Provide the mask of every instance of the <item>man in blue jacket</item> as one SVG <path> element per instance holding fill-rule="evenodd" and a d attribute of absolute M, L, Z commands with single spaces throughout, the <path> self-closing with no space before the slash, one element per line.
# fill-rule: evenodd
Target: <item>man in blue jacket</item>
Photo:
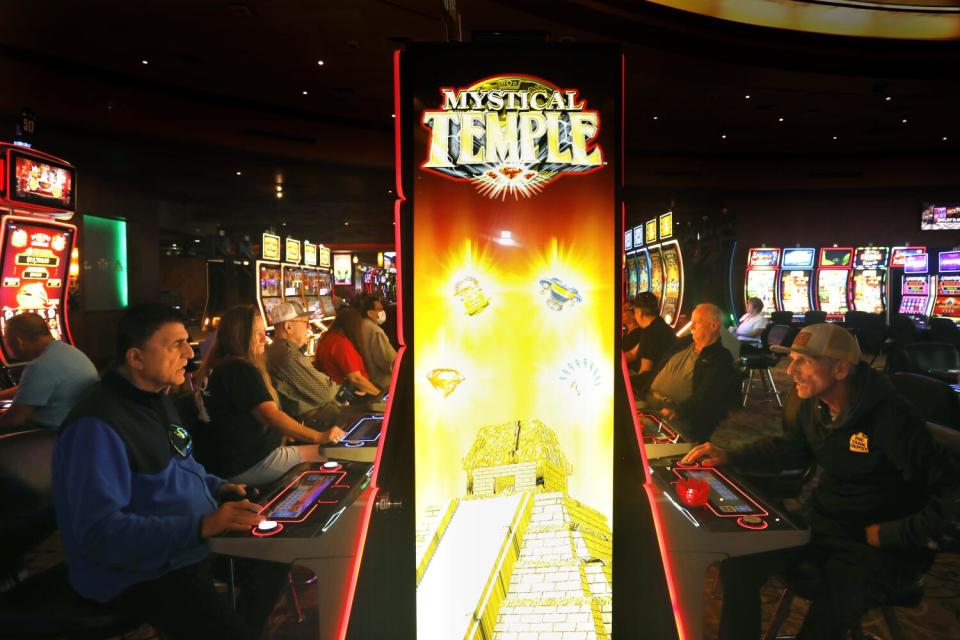
<path fill-rule="evenodd" d="M 245 496 L 245 486 L 227 483 L 209 473 L 191 456 L 192 442 L 166 392 L 169 387 L 184 383 L 185 367 L 193 352 L 180 314 L 164 305 L 139 305 L 128 310 L 118 327 L 116 369 L 109 372 L 74 409 L 64 423 L 53 454 L 53 494 L 58 523 L 69 562 L 71 586 L 81 595 L 141 618 L 173 638 L 256 638 L 269 612 L 286 568 L 268 564 L 258 577 L 261 584 L 247 591 L 251 601 L 242 619 L 213 588 L 207 539 L 230 530 L 244 531 L 260 522 L 260 506 L 245 499 L 218 504 L 218 499 Z"/>

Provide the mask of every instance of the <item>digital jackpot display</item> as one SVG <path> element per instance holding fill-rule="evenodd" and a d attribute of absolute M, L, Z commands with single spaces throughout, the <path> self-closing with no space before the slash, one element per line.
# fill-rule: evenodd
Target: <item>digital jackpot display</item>
<path fill-rule="evenodd" d="M 3 248 L 0 290 L 0 333 L 7 320 L 14 316 L 26 312 L 36 313 L 44 318 L 54 338 L 60 340 L 67 339 L 67 329 L 64 322 L 64 304 L 70 258 L 76 232 L 75 226 L 54 222 L 49 222 L 13 216 L 5 216 L 0 244 Z"/>
<path fill-rule="evenodd" d="M 412 279 L 417 638 L 504 638 L 522 628 L 530 637 L 556 633 L 557 625 L 569 624 L 585 638 L 610 637 L 612 627 L 613 463 L 614 384 L 620 374 L 616 344 L 620 297 L 615 275 L 623 263 L 618 196 L 620 57 L 607 50 L 586 60 L 573 49 L 553 49 L 551 55 L 520 56 L 505 64 L 499 48 L 477 56 L 452 47 L 448 57 L 408 68 L 411 139 L 404 162 L 413 164 L 410 210 Z"/>
<path fill-rule="evenodd" d="M 281 238 L 276 235 L 268 233 L 263 233 L 262 237 L 261 254 L 264 261 L 280 261 L 281 257 Z"/>
<path fill-rule="evenodd" d="M 18 150 L 9 150 L 7 160 L 9 164 L 7 198 L 11 201 L 64 211 L 71 211 L 75 210 L 76 171 L 72 166 L 37 155 Z"/>

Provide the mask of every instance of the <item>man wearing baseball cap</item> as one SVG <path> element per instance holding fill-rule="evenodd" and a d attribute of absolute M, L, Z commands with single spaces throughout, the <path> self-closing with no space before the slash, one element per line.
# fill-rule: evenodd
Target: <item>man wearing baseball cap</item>
<path fill-rule="evenodd" d="M 724 587 L 724 604 L 718 637 L 733 639 L 756 637 L 760 634 L 760 589 L 771 574 L 787 574 L 801 565 L 819 572 L 819 589 L 797 638 L 828 640 L 844 638 L 865 612 L 916 579 L 931 565 L 937 542 L 950 525 L 949 498 L 957 491 L 958 473 L 951 459 L 932 439 L 915 409 L 897 393 L 886 377 L 862 361 L 856 339 L 842 327 L 832 324 L 815 324 L 800 331 L 790 348 L 770 347 L 790 355 L 788 371 L 795 384 L 784 405 L 783 435 L 755 442 L 728 452 L 708 442 L 692 448 L 683 461 L 710 465 L 731 464 L 739 468 L 776 471 L 814 466 L 816 471 L 808 494 L 800 497 L 811 531 L 811 541 L 802 547 L 731 558 L 722 563 L 720 572 Z"/>
<path fill-rule="evenodd" d="M 319 428 L 332 426 L 338 415 L 338 406 L 334 400 L 339 387 L 328 376 L 314 368 L 309 358 L 301 350 L 308 340 L 310 312 L 303 309 L 298 301 L 280 303 L 270 311 L 269 320 L 274 328 L 274 340 L 265 350 L 267 367 L 273 383 L 281 397 L 284 410 L 297 419 L 307 421 Z"/>

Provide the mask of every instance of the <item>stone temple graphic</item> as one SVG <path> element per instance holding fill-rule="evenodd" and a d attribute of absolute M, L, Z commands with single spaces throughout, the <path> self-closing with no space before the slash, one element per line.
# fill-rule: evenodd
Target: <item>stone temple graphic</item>
<path fill-rule="evenodd" d="M 604 515 L 569 496 L 566 479 L 574 472 L 559 444 L 556 433 L 537 420 L 482 426 L 463 462 L 466 473 L 465 494 L 444 507 L 429 508 L 417 531 L 417 566 L 418 638 L 434 640 L 590 640 L 611 638 L 612 531 Z"/>

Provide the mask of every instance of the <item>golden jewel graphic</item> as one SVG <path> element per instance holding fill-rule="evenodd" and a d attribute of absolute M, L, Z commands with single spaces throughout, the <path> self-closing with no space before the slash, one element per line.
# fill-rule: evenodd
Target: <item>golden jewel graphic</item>
<path fill-rule="evenodd" d="M 571 302 L 575 304 L 583 301 L 582 298 L 575 288 L 556 278 L 542 279 L 539 282 L 541 288 L 541 294 L 548 294 L 546 301 L 548 307 L 557 311 L 561 311 L 566 303 Z"/>
<path fill-rule="evenodd" d="M 458 296 L 464 307 L 466 314 L 470 316 L 478 314 L 490 304 L 490 300 L 486 296 L 481 288 L 477 279 L 473 277 L 467 277 L 458 281 L 454 288 L 454 295 Z"/>
<path fill-rule="evenodd" d="M 443 397 L 448 397 L 466 378 L 459 372 L 453 369 L 440 368 L 431 370 L 428 374 L 427 378 L 433 387 L 442 393 Z"/>

